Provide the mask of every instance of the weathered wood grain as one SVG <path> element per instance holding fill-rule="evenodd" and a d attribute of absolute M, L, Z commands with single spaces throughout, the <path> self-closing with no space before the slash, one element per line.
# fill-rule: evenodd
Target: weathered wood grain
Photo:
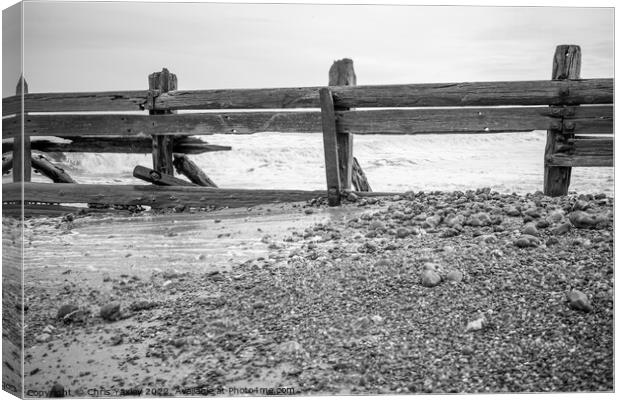
<path fill-rule="evenodd" d="M 344 86 L 332 87 L 335 107 L 413 107 L 525 105 L 562 104 L 607 104 L 613 102 L 613 79 L 592 79 L 566 82 L 558 81 L 511 81 L 386 85 L 360 86 Z M 318 87 L 300 88 L 206 90 L 176 91 L 160 95 L 155 102 L 155 109 L 201 109 L 266 108 L 303 108 L 319 106 Z"/>
<path fill-rule="evenodd" d="M 152 140 L 138 137 L 79 137 L 66 137 L 72 141 L 69 143 L 60 143 L 42 139 L 36 139 L 31 141 L 31 149 L 44 152 L 85 152 L 108 153 L 127 153 L 148 154 L 152 152 Z M 190 137 L 186 138 L 180 137 L 173 145 L 173 151 L 186 154 L 199 154 L 207 152 L 224 151 L 229 151 L 233 148 L 229 146 L 215 145 L 204 142 L 198 138 Z M 13 151 L 13 143 L 7 142 L 2 145 L 3 151 Z"/>
<path fill-rule="evenodd" d="M 364 192 L 373 192 L 366 177 L 357 159 L 354 156 L 353 161 L 353 185 L 357 191 Z"/>
<path fill-rule="evenodd" d="M 32 167 L 38 171 L 43 175 L 47 177 L 56 183 L 77 183 L 71 177 L 71 176 L 62 169 L 54 164 L 42 154 L 36 154 L 32 156 Z"/>
<path fill-rule="evenodd" d="M 52 93 L 32 93 L 24 96 L 24 108 L 25 112 L 56 112 L 97 111 L 138 111 L 144 109 L 144 104 L 147 100 L 147 90 L 141 90 L 139 91 L 118 91 L 96 92 L 74 92 Z M 21 111 L 21 100 L 20 96 L 11 96 L 13 97 L 3 98 L 3 116 L 20 113 Z"/>
<path fill-rule="evenodd" d="M 185 175 L 191 182 L 200 186 L 210 187 L 217 188 L 217 185 L 192 161 L 186 155 L 182 154 L 174 154 L 173 157 L 174 157 L 173 164 L 176 169 L 178 173 Z"/>
<path fill-rule="evenodd" d="M 559 166 L 553 160 L 559 147 L 567 143 L 567 139 L 574 134 L 573 130 L 566 131 L 567 126 L 563 120 L 559 128 L 555 126 L 547 131 L 547 139 L 545 148 L 544 169 L 544 193 L 549 196 L 559 196 L 566 195 L 570 184 L 571 172 L 570 167 L 563 166 Z M 552 80 L 556 81 L 567 82 L 568 79 L 579 79 L 580 75 L 581 55 L 579 46 L 570 45 L 561 45 L 556 47 L 553 60 L 552 73 Z M 566 97 L 571 94 L 569 88 L 569 92 L 565 94 L 562 99 L 562 104 L 567 105 L 576 103 L 567 101 Z M 575 121 L 570 122 L 575 125 Z"/>
<path fill-rule="evenodd" d="M 353 135 L 347 132 L 337 132 L 336 139 L 338 152 L 339 170 L 340 186 L 341 190 L 350 190 L 352 186 L 353 160 Z M 328 86 L 355 86 L 357 82 L 352 59 L 345 58 L 340 60 L 335 61 L 330 68 Z M 343 111 L 351 109 L 340 107 L 341 108 L 334 107 L 334 111 Z"/>
<path fill-rule="evenodd" d="M 321 132 L 321 117 L 319 112 L 233 112 L 231 113 L 205 113 L 162 115 L 36 115 L 28 115 L 23 126 L 25 135 L 70 137 L 77 136 L 115 136 L 122 135 L 126 137 L 157 135 L 201 135 L 224 134 L 251 134 L 261 132 Z M 18 115 L 3 119 L 3 138 L 17 137 L 20 133 L 20 123 Z"/>
<path fill-rule="evenodd" d="M 179 205 L 195 206 L 199 207 L 211 205 L 219 207 L 248 207 L 260 204 L 305 201 L 320 197 L 326 197 L 326 191 L 282 190 L 219 189 L 203 187 L 185 186 L 171 187 L 151 185 L 110 185 L 88 184 L 54 184 L 29 182 L 24 184 L 24 201 L 32 201 L 52 203 L 89 203 L 139 205 L 145 205 L 159 207 L 173 207 Z M 3 202 L 21 201 L 21 184 L 15 183 L 3 184 Z M 398 193 L 374 192 L 355 192 L 359 197 L 391 196 Z"/>
<path fill-rule="evenodd" d="M 435 108 L 415 109 L 370 110 L 338 112 L 336 123 L 339 132 L 348 132 L 356 134 L 409 134 L 432 133 L 465 133 L 508 132 L 540 130 L 548 129 L 555 122 L 560 126 L 561 120 L 557 118 L 549 107 L 512 107 L 508 108 L 461 108 L 439 109 Z"/>
<path fill-rule="evenodd" d="M 340 169 L 337 139 L 337 133 L 334 106 L 332 99 L 332 92 L 327 88 L 320 89 L 321 109 L 323 136 L 323 141 L 328 199 L 328 205 L 333 206 L 340 205 L 341 180 L 339 174 Z"/>
<path fill-rule="evenodd" d="M 152 147 L 153 169 L 165 175 L 174 176 L 174 168 L 172 163 L 173 145 L 174 138 L 169 136 L 152 135 Z M 164 67 L 161 72 L 156 72 L 149 75 L 148 80 L 150 93 L 156 92 L 163 93 L 177 89 L 177 78 L 175 74 L 172 74 Z M 149 115 L 162 115 L 175 114 L 175 111 L 165 110 L 149 110 Z"/>
<path fill-rule="evenodd" d="M 584 139 L 580 138 L 569 139 L 570 148 L 568 153 L 581 156 L 613 156 L 614 152 L 614 138 L 598 137 Z"/>
<path fill-rule="evenodd" d="M 614 115 L 613 106 L 594 106 L 568 107 L 564 110 L 563 117 L 563 132 L 570 135 L 577 134 L 585 134 L 589 133 L 600 134 L 609 134 L 614 133 L 614 127 L 613 123 Z"/>
<path fill-rule="evenodd" d="M 158 171 L 139 165 L 134 168 L 133 172 L 133 176 L 153 184 L 163 186 L 198 186 L 192 183 Z"/>
<path fill-rule="evenodd" d="M 584 155 L 572 154 L 574 155 L 566 154 L 554 154 L 548 158 L 547 165 L 551 166 L 566 167 L 614 167 L 614 160 L 613 155 Z"/>

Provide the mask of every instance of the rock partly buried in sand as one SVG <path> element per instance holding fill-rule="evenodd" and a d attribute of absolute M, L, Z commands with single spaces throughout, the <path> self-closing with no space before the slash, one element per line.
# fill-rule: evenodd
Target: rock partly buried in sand
<path fill-rule="evenodd" d="M 101 318 L 107 321 L 116 321 L 121 318 L 120 303 L 116 302 L 112 302 L 103 306 L 100 310 L 100 314 Z"/>
<path fill-rule="evenodd" d="M 347 195 L 347 200 L 351 202 L 355 202 L 360 198 L 355 193 L 351 192 Z"/>
<path fill-rule="evenodd" d="M 461 282 L 463 278 L 463 274 L 461 271 L 457 270 L 452 270 L 446 275 L 446 279 L 447 281 L 456 283 Z"/>
<path fill-rule="evenodd" d="M 549 247 L 559 244 L 559 240 L 558 239 L 554 237 L 550 237 L 546 242 L 546 246 Z"/>
<path fill-rule="evenodd" d="M 587 296 L 583 292 L 576 290 L 572 290 L 566 295 L 568 303 L 569 301 L 569 306 L 574 309 L 586 312 L 592 312 L 593 308 Z"/>
<path fill-rule="evenodd" d="M 378 230 L 382 231 L 386 229 L 385 224 L 381 221 L 377 220 L 373 220 L 369 225 L 369 230 L 373 231 Z"/>
<path fill-rule="evenodd" d="M 545 219 L 541 219 L 537 221 L 535 227 L 538 229 L 543 229 L 547 228 L 551 225 L 549 221 Z"/>
<path fill-rule="evenodd" d="M 41 334 L 36 336 L 35 339 L 37 342 L 42 343 L 49 341 L 51 339 L 51 335 L 47 333 L 43 333 Z"/>
<path fill-rule="evenodd" d="M 513 217 L 518 217 L 522 214 L 521 213 L 515 206 L 509 206 L 505 211 L 506 215 Z"/>
<path fill-rule="evenodd" d="M 441 276 L 436 272 L 433 270 L 429 269 L 423 271 L 420 276 L 421 282 L 422 285 L 426 287 L 434 287 L 438 285 L 441 281 Z"/>
<path fill-rule="evenodd" d="M 572 208 L 573 211 L 584 211 L 589 208 L 589 204 L 587 201 L 581 200 L 577 200 L 579 201 L 576 201 Z"/>
<path fill-rule="evenodd" d="M 531 235 L 530 235 L 525 234 L 520 237 L 514 241 L 514 245 L 520 248 L 535 247 L 536 247 L 540 244 L 539 239 Z"/>
<path fill-rule="evenodd" d="M 548 217 L 550 221 L 556 223 L 562 221 L 564 217 L 564 213 L 560 210 L 555 210 L 551 212 Z"/>
<path fill-rule="evenodd" d="M 574 211 L 568 215 L 570 221 L 576 228 L 585 229 L 589 229 L 601 227 L 607 223 L 608 219 L 606 216 L 599 214 L 592 215 L 582 211 Z"/>
<path fill-rule="evenodd" d="M 468 225 L 476 227 L 483 226 L 490 226 L 492 223 L 492 221 L 488 214 L 483 212 L 482 212 L 471 215 L 465 222 L 465 225 Z"/>
<path fill-rule="evenodd" d="M 525 224 L 521 231 L 524 235 L 528 235 L 536 237 L 538 236 L 538 231 L 534 223 L 528 223 L 526 224 Z"/>
<path fill-rule="evenodd" d="M 63 319 L 68 315 L 74 312 L 79 310 L 78 306 L 74 304 L 65 304 L 58 309 L 57 314 L 57 319 Z"/>

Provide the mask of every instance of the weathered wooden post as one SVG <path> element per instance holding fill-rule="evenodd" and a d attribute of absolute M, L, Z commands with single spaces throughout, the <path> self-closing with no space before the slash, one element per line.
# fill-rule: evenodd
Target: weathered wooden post
<path fill-rule="evenodd" d="M 340 185 L 342 190 L 350 190 L 352 184 L 353 156 L 353 135 L 348 132 L 337 132 L 336 138 L 338 151 L 339 165 L 339 171 Z M 328 86 L 356 86 L 356 76 L 354 70 L 352 59 L 344 58 L 344 59 L 335 61 L 330 68 Z M 348 108 L 335 107 L 335 111 L 339 111 L 348 110 Z"/>
<path fill-rule="evenodd" d="M 152 151 L 153 157 L 153 170 L 174 176 L 173 159 L 173 137 L 168 135 L 153 135 L 153 147 Z M 149 91 L 154 103 L 158 95 L 177 89 L 177 79 L 176 75 L 171 73 L 164 67 L 161 72 L 156 72 L 148 75 Z M 150 115 L 171 114 L 175 112 L 168 110 L 149 110 Z"/>
<path fill-rule="evenodd" d="M 547 131 L 547 140 L 545 148 L 544 173 L 544 194 L 550 196 L 556 196 L 567 195 L 571 176 L 571 167 L 557 166 L 549 166 L 552 155 L 557 152 L 559 146 L 568 145 L 568 140 L 575 136 L 571 134 L 570 125 L 564 123 L 564 118 L 562 118 L 559 124 L 555 125 Z M 567 80 L 580 78 L 581 56 L 580 47 L 576 45 L 558 45 L 553 58 L 552 80 Z M 568 88 L 561 89 L 560 96 L 564 96 L 568 94 Z"/>
<path fill-rule="evenodd" d="M 358 161 L 353 155 L 353 134 L 346 132 L 337 132 L 337 140 L 339 160 L 339 173 L 342 190 L 351 190 L 352 186 L 359 191 L 372 191 L 365 175 Z M 335 61 L 330 68 L 328 86 L 355 86 L 357 82 L 352 60 L 345 57 L 344 59 Z M 344 107 L 335 107 L 335 111 L 345 111 L 351 109 Z"/>
<path fill-rule="evenodd" d="M 341 184 L 340 173 L 340 168 L 337 140 L 337 134 L 334 105 L 333 100 L 332 93 L 329 88 L 322 88 L 319 90 L 320 100 L 323 138 L 327 186 L 328 202 L 329 206 L 335 206 L 340 205 Z"/>
<path fill-rule="evenodd" d="M 29 136 L 24 136 L 20 134 L 18 137 L 14 138 L 13 155 L 13 182 L 20 182 L 22 181 L 27 182 L 31 181 L 31 145 Z M 22 74 L 18 81 L 16 89 L 16 95 L 27 94 L 28 92 L 28 85 Z M 21 115 L 22 121 L 22 127 L 25 117 L 25 113 Z"/>

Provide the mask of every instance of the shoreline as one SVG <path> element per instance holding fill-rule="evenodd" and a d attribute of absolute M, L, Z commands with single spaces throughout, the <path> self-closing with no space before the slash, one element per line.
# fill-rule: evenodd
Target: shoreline
<path fill-rule="evenodd" d="M 482 191 L 411 193 L 385 198 L 365 199 L 332 209 L 319 202 L 267 205 L 246 209 L 131 217 L 81 216 L 69 221 L 58 218 L 35 218 L 26 221 L 26 347 L 25 387 L 48 391 L 55 382 L 81 392 L 96 385 L 115 390 L 154 386 L 172 391 L 200 387 L 293 387 L 301 394 L 368 394 L 391 393 L 613 390 L 613 198 L 587 195 L 551 198 L 534 194 L 516 196 Z M 572 287 L 586 294 L 594 307 L 591 313 L 569 308 L 565 296 Z M 576 228 L 568 216 L 575 210 L 602 217 L 590 229 Z M 60 306 L 68 304 L 77 306 L 79 318 L 63 322 L 55 317 Z M 517 243 L 526 224 L 533 223 L 538 244 Z M 101 308 L 111 303 L 120 305 L 120 312 L 110 321 L 100 316 Z M 436 287 L 425 287 L 420 279 L 431 269 L 441 278 Z M 481 330 L 467 330 L 468 324 L 483 318 Z M 558 227 L 568 222 L 568 232 L 558 233 Z M 547 361 L 538 362 L 541 353 Z"/>

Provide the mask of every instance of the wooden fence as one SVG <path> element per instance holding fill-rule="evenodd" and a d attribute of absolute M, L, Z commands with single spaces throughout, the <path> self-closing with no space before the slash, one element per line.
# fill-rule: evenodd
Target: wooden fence
<path fill-rule="evenodd" d="M 177 90 L 176 76 L 166 71 L 149 75 L 149 90 L 139 91 L 71 93 L 26 93 L 3 99 L 3 139 L 13 138 L 14 182 L 25 181 L 21 198 L 21 183 L 3 184 L 4 201 L 136 204 L 158 207 L 181 205 L 245 206 L 268 202 L 305 200 L 327 192 L 305 191 L 246 190 L 150 185 L 98 185 L 29 183 L 32 148 L 47 151 L 84 151 L 153 152 L 153 170 L 166 176 L 174 175 L 173 152 L 190 153 L 192 146 L 202 146 L 188 135 L 247 134 L 266 131 L 287 132 L 323 132 L 328 200 L 330 205 L 338 205 L 342 192 L 351 190 L 355 163 L 353 157 L 353 135 L 363 134 L 488 133 L 548 130 L 544 159 L 544 193 L 554 196 L 567 194 L 571 168 L 613 166 L 613 137 L 599 135 L 613 133 L 613 79 L 580 79 L 581 54 L 578 46 L 562 45 L 557 47 L 553 60 L 552 80 L 546 81 L 521 81 L 357 86 L 351 60 L 340 60 L 331 67 L 329 87 L 211 90 Z M 30 136 L 56 136 L 75 140 L 70 144 L 59 145 L 43 141 L 30 141 Z M 65 114 L 80 112 L 110 112 L 148 110 L 148 115 L 108 114 Z M 176 114 L 177 110 L 223 110 L 218 112 Z M 201 151 L 222 150 L 217 146 Z"/>

